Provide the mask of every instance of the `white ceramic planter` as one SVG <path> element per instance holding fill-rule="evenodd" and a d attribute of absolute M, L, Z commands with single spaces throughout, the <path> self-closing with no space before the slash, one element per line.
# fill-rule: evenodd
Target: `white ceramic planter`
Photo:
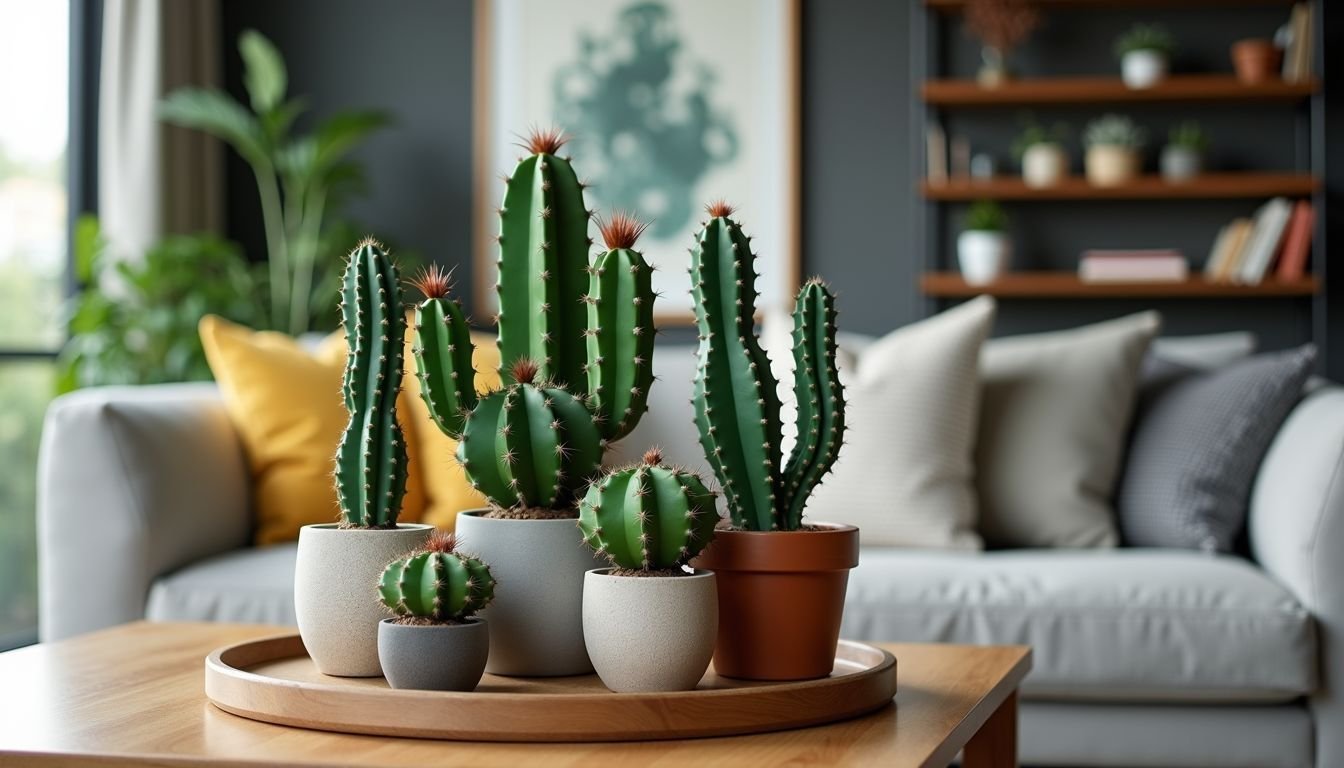
<path fill-rule="evenodd" d="M 1032 145 L 1025 150 L 1022 157 L 1022 174 L 1024 182 L 1028 187 L 1039 188 L 1054 186 L 1068 174 L 1068 155 L 1060 144 L 1053 142 L 1045 142 Z"/>
<path fill-rule="evenodd" d="M 417 625 L 398 624 L 388 617 L 378 625 L 378 647 L 380 662 L 385 676 L 391 688 L 451 691 L 473 691 L 483 675 L 489 649 L 489 626 L 478 617 L 461 624 Z"/>
<path fill-rule="evenodd" d="M 1124 54 L 1121 61 L 1122 78 L 1127 87 L 1134 89 L 1150 88 L 1165 79 L 1168 73 L 1169 65 L 1167 56 L 1162 52 L 1151 50 L 1136 50 Z"/>
<path fill-rule="evenodd" d="M 1188 181 L 1203 172 L 1203 159 L 1201 153 L 1188 147 L 1172 145 L 1168 145 L 1163 148 L 1160 158 L 1160 168 L 1162 175 L 1167 181 L 1176 182 Z"/>
<path fill-rule="evenodd" d="M 968 284 L 981 285 L 993 282 L 1005 271 L 1010 255 L 1010 241 L 1005 233 L 996 231 L 969 230 L 961 232 L 957 239 L 958 258 L 963 278 Z"/>
<path fill-rule="evenodd" d="M 1140 168 L 1140 159 L 1138 151 L 1130 147 L 1115 145 L 1095 145 L 1088 148 L 1085 157 L 1085 171 L 1088 182 L 1096 186 L 1106 187 L 1122 185 L 1136 176 Z"/>
<path fill-rule="evenodd" d="M 611 575 L 609 567 L 590 571 L 585 575 L 583 601 L 583 625 L 585 638 L 597 675 L 614 692 L 647 692 L 692 690 L 700 682 L 712 658 L 717 630 L 718 602 L 714 573 L 702 570 L 681 577 L 636 577 Z"/>
<path fill-rule="evenodd" d="M 433 525 L 407 524 L 388 530 L 343 529 L 333 524 L 303 526 L 300 531 L 295 568 L 295 611 L 301 638 L 318 670 L 324 674 L 346 677 L 376 677 L 382 674 L 378 653 L 378 625 L 389 613 L 378 600 L 377 585 L 382 572 L 388 563 L 420 547 L 434 531 Z"/>
<path fill-rule="evenodd" d="M 583 542 L 576 520 L 511 520 L 480 517 L 485 510 L 474 510 L 457 516 L 456 531 L 460 550 L 487 561 L 498 584 L 495 600 L 479 615 L 490 623 L 490 654 L 486 669 L 490 674 L 516 676 L 562 676 L 588 674 L 594 670 L 584 644 L 582 616 L 582 592 L 585 572 L 603 565 Z"/>

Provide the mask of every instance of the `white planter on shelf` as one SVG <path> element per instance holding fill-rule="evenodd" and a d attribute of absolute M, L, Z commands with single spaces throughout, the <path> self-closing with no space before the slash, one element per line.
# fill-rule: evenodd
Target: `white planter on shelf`
<path fill-rule="evenodd" d="M 1006 233 L 1000 231 L 966 230 L 959 234 L 957 242 L 958 258 L 963 278 L 968 284 L 981 285 L 991 283 L 1006 270 L 1010 254 L 1010 242 Z"/>
<path fill-rule="evenodd" d="M 1109 187 L 1122 185 L 1135 177 L 1140 169 L 1140 157 L 1138 151 L 1132 147 L 1117 145 L 1093 145 L 1087 149 L 1085 157 L 1085 171 L 1088 182 L 1095 186 Z"/>
<path fill-rule="evenodd" d="M 1068 155 L 1062 146 L 1055 142 L 1044 142 L 1031 145 L 1025 150 L 1022 157 L 1022 174 L 1024 182 L 1028 187 L 1039 188 L 1054 186 L 1069 174 Z"/>
<path fill-rule="evenodd" d="M 1135 89 L 1150 88 L 1165 79 L 1168 73 L 1169 65 L 1167 56 L 1163 52 L 1152 50 L 1135 50 L 1124 54 L 1121 60 L 1122 79 L 1128 88 Z"/>
<path fill-rule="evenodd" d="M 1162 176 L 1168 181 L 1175 182 L 1187 181 L 1199 175 L 1203 170 L 1203 160 L 1202 155 L 1199 151 L 1184 146 L 1168 145 L 1163 148 L 1160 158 L 1160 168 Z"/>

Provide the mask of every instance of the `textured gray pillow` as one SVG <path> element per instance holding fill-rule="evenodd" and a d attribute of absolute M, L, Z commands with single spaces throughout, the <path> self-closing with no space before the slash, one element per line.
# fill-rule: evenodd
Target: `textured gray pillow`
<path fill-rule="evenodd" d="M 1160 377 L 1148 386 L 1138 410 L 1116 506 L 1125 542 L 1131 545 L 1230 551 L 1245 522 L 1249 494 L 1255 473 L 1276 432 L 1299 399 L 1315 358 L 1315 347 L 1310 345 L 1294 350 L 1257 355 L 1212 371 L 1182 370 L 1170 363 Z"/>

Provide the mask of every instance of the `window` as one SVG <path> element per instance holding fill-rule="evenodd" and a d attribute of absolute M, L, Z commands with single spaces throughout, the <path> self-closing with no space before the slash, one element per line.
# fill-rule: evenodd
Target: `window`
<path fill-rule="evenodd" d="M 68 3 L 0 0 L 0 189 L 0 649 L 34 639 L 37 619 L 35 504 L 37 450 L 44 411 L 55 388 L 55 356 L 65 336 L 62 318 L 67 293 L 68 251 L 68 196 L 65 182 L 68 132 L 70 8 Z"/>

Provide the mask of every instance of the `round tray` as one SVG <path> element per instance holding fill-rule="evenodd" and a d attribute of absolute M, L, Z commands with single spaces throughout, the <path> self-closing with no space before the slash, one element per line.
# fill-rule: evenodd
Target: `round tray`
<path fill-rule="evenodd" d="M 847 719 L 882 708 L 891 702 L 896 690 L 896 660 L 890 653 L 864 644 L 840 641 L 833 675 L 817 681 L 762 683 L 721 678 L 709 670 L 694 691 L 640 694 L 611 694 L 595 675 L 554 678 L 515 678 L 486 675 L 474 693 L 392 690 L 382 678 L 336 678 L 318 673 L 297 634 L 238 643 L 212 652 L 205 662 L 205 693 L 214 704 L 227 712 L 265 722 L 337 732 L 456 740 L 529 742 L 622 741 L 717 736 L 783 730 Z"/>

